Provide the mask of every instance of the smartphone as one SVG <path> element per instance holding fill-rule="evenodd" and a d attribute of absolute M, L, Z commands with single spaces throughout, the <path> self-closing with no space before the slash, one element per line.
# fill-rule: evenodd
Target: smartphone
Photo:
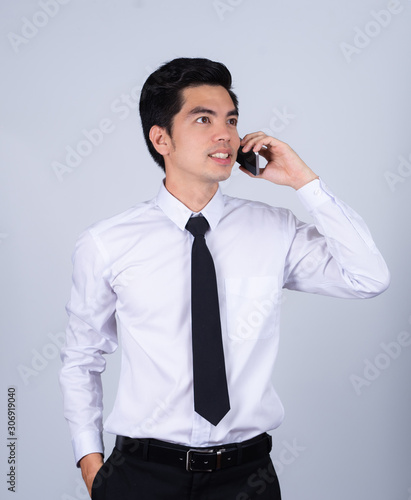
<path fill-rule="evenodd" d="M 237 157 L 236 161 L 247 170 L 254 175 L 260 175 L 259 160 L 259 154 L 254 152 L 251 150 L 243 154 L 243 149 L 241 145 L 237 153 Z"/>

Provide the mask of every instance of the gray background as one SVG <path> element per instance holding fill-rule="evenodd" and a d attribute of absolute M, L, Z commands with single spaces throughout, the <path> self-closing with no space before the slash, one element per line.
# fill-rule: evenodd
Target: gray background
<path fill-rule="evenodd" d="M 240 134 L 262 129 L 289 143 L 338 195 L 364 217 L 392 272 L 392 283 L 387 293 L 368 301 L 334 299 L 288 292 L 283 306 L 281 348 L 274 372 L 275 384 L 287 411 L 283 425 L 273 432 L 275 460 L 285 500 L 337 499 L 409 500 L 411 496 L 410 370 L 411 346 L 404 346 L 394 355 L 384 354 L 383 346 L 396 341 L 401 332 L 411 332 L 410 275 L 410 203 L 411 181 L 410 102 L 411 2 L 407 0 L 288 1 L 250 0 L 153 0 L 87 1 L 65 0 L 46 8 L 37 0 L 1 1 L 0 49 L 2 64 L 1 93 L 0 252 L 2 293 L 0 322 L 3 341 L 1 355 L 0 430 L 1 498 L 67 500 L 87 498 L 74 462 L 57 379 L 60 363 L 57 351 L 66 323 L 65 307 L 71 286 L 71 256 L 77 235 L 88 225 L 154 196 L 163 174 L 148 156 L 141 132 L 135 97 L 122 104 L 125 93 L 136 95 L 149 72 L 163 62 L 179 56 L 202 56 L 225 62 L 233 73 L 235 89 L 240 99 Z M 291 189 L 254 180 L 237 171 L 222 186 L 226 193 L 291 208 L 302 220 L 310 220 Z M 17 388 L 18 434 L 17 493 L 7 492 L 7 387 Z M 111 120 L 111 132 L 104 134 L 102 142 L 88 149 L 75 168 L 56 175 L 55 162 L 66 163 L 67 147 L 77 148 L 85 133 L 98 127 L 102 119 Z M 119 355 L 111 356 L 104 378 L 106 412 L 110 409 L 116 389 Z M 365 383 L 355 390 L 353 376 L 362 377 Z M 106 436 L 107 448 L 112 448 L 112 436 Z M 380 10 L 396 12 L 377 15 Z"/>

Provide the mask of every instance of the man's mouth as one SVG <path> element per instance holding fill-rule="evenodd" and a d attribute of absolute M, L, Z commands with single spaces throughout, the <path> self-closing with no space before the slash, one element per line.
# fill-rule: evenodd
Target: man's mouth
<path fill-rule="evenodd" d="M 231 155 L 228 153 L 215 153 L 210 155 L 208 155 L 214 158 L 225 159 L 229 158 Z"/>

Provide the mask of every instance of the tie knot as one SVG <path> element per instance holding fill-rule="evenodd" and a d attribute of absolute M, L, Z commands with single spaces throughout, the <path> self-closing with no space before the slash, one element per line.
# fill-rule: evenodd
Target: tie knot
<path fill-rule="evenodd" d="M 195 237 L 199 235 L 203 235 L 204 236 L 206 232 L 209 228 L 209 224 L 207 220 L 201 215 L 200 216 L 192 217 L 189 219 L 186 225 L 186 229 Z"/>

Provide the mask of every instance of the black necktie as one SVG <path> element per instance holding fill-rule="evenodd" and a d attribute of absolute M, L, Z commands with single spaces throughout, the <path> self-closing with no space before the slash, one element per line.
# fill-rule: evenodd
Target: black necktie
<path fill-rule="evenodd" d="M 195 237 L 192 248 L 192 274 L 191 279 L 192 291 L 192 338 L 193 360 L 194 398 L 195 411 L 212 424 L 217 425 L 230 409 L 224 358 L 215 268 L 213 260 L 205 241 L 204 235 L 210 226 L 203 216 L 191 217 L 185 228 Z"/>

